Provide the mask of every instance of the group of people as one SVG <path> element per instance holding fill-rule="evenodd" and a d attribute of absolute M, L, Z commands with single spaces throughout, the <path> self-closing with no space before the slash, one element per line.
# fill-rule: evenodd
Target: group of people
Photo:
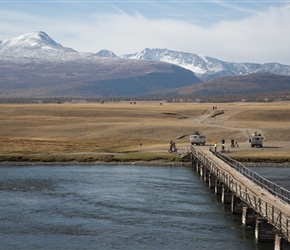
<path fill-rule="evenodd" d="M 239 147 L 238 142 L 235 142 L 233 138 L 231 141 L 231 146 L 232 148 L 237 147 Z M 221 152 L 225 152 L 225 141 L 224 137 L 221 141 L 222 148 Z M 214 147 L 215 153 L 217 150 L 218 144 L 216 143 L 215 142 Z"/>
<path fill-rule="evenodd" d="M 177 152 L 177 150 L 175 142 L 171 140 L 169 146 L 169 152 Z"/>

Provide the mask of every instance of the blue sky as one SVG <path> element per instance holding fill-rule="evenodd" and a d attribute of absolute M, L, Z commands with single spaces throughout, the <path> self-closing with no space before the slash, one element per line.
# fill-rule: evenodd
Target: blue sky
<path fill-rule="evenodd" d="M 12 38 L 33 31 L 44 31 L 53 39 L 64 46 L 83 52 L 97 52 L 102 49 L 108 49 L 118 55 L 128 54 L 138 52 L 146 48 L 165 48 L 178 51 L 187 52 L 209 56 L 225 61 L 236 62 L 254 62 L 258 63 L 277 62 L 290 65 L 290 0 L 282 1 L 253 1 L 249 0 L 241 1 L 234 0 L 222 1 L 199 1 L 191 0 L 169 1 L 161 0 L 157 1 L 143 0 L 127 1 L 123 0 L 115 1 L 106 0 L 102 1 L 63 1 L 59 0 L 51 1 L 46 0 L 40 1 L 10 0 L 0 1 L 0 40 Z"/>

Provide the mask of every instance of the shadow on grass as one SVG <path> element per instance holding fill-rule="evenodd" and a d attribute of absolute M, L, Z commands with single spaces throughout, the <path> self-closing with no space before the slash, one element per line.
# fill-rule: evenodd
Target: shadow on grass
<path fill-rule="evenodd" d="M 261 148 L 281 148 L 283 147 L 275 146 L 264 146 Z"/>

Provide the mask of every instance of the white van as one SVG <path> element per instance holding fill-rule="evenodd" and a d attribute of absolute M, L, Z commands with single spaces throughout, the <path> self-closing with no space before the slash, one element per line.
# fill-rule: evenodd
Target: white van
<path fill-rule="evenodd" d="M 251 142 L 251 147 L 262 147 L 263 145 L 264 137 L 263 139 L 262 135 L 257 133 L 257 131 L 255 131 L 254 135 L 253 133 L 249 140 L 250 144 Z"/>
<path fill-rule="evenodd" d="M 200 145 L 205 145 L 206 141 L 206 136 L 202 134 L 192 134 L 194 135 L 190 135 L 190 141 L 191 145 L 195 145 L 193 144 Z"/>
<path fill-rule="evenodd" d="M 264 138 L 259 134 L 260 135 L 255 135 L 250 138 L 249 142 L 251 143 L 251 147 L 262 147 L 263 145 Z"/>

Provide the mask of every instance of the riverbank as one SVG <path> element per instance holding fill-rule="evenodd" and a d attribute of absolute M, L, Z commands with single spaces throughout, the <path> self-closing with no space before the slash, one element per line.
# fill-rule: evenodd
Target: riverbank
<path fill-rule="evenodd" d="M 187 166 L 191 166 L 191 162 L 184 162 L 176 161 L 172 162 L 159 160 L 158 161 L 154 160 L 156 161 L 138 161 L 118 162 L 113 162 L 115 161 L 109 162 L 100 161 L 92 162 L 79 162 L 75 161 L 65 162 L 20 162 L 4 161 L 0 162 L 0 166 L 63 166 L 82 165 L 86 166 L 95 165 L 106 165 L 110 166 L 110 165 L 114 166 L 119 165 L 134 165 L 155 166 L 166 166 L 170 167 Z"/>
<path fill-rule="evenodd" d="M 116 161 L 109 162 L 107 161 L 95 161 L 87 162 L 69 161 L 63 162 L 57 161 L 53 162 L 33 161 L 1 161 L 0 166 L 63 166 L 82 165 L 86 166 L 101 165 L 113 166 L 120 165 L 133 165 L 156 166 L 162 166 L 173 167 L 186 166 L 191 167 L 191 162 L 187 161 L 170 161 L 160 160 L 144 161 L 123 161 L 122 162 Z M 275 168 L 290 168 L 290 162 L 276 162 L 241 162 L 244 166 L 250 168 L 250 167 Z"/>

